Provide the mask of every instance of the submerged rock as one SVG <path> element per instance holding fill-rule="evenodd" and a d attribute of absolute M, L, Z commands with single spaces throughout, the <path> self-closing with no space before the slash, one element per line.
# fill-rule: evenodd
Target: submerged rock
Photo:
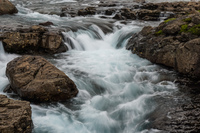
<path fill-rule="evenodd" d="M 43 58 L 39 56 L 23 56 L 15 59 L 7 64 L 6 74 L 10 82 L 12 90 L 16 93 L 22 98 L 31 101 L 37 102 L 58 101 L 63 101 L 74 97 L 77 95 L 78 91 L 73 81 L 63 72 L 58 69 L 46 60 Z"/>
<path fill-rule="evenodd" d="M 5 96 L 4 95 L 0 95 L 0 132 L 3 133 L 31 133 L 32 131 L 33 126 L 31 116 L 31 110 L 30 103 L 26 101 L 15 100 L 9 99 Z"/>
<path fill-rule="evenodd" d="M 192 18 L 198 18 L 199 14 L 192 14 L 178 18 L 171 18 L 166 20 L 157 27 L 154 28 L 150 27 L 144 27 L 142 31 L 137 34 L 134 34 L 127 45 L 127 49 L 130 49 L 134 53 L 138 54 L 139 56 L 147 59 L 154 63 L 162 64 L 173 68 L 179 72 L 183 74 L 187 75 L 193 78 L 200 78 L 200 70 L 199 66 L 200 62 L 200 38 L 199 40 L 200 34 L 200 28 L 199 24 L 194 23 Z"/>
<path fill-rule="evenodd" d="M 17 9 L 10 1 L 6 0 L 0 0 L 0 15 L 7 14 L 11 14 L 18 13 L 18 10 Z"/>
<path fill-rule="evenodd" d="M 4 32 L 2 36 L 3 40 L 2 40 L 4 47 L 5 51 L 10 52 L 8 53 L 27 54 L 36 54 L 40 53 L 49 54 L 53 54 L 57 53 L 64 52 L 67 50 L 67 47 L 64 45 L 63 40 L 61 33 L 62 32 L 56 31 L 51 31 L 48 29 L 41 26 L 34 25 L 34 26 L 25 29 L 21 28 L 15 31 L 10 31 Z"/>

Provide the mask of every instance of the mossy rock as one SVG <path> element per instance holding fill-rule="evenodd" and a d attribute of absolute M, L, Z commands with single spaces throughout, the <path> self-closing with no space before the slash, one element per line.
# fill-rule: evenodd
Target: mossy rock
<path fill-rule="evenodd" d="M 200 35 L 200 24 L 196 25 L 189 29 L 188 32 L 189 32 L 196 35 Z"/>
<path fill-rule="evenodd" d="M 155 35 L 158 35 L 156 36 L 161 35 L 164 33 L 162 32 L 164 31 L 160 30 L 156 32 L 155 31 Z"/>
<path fill-rule="evenodd" d="M 170 18 L 166 20 L 165 19 L 164 23 L 167 23 L 171 21 L 176 20 L 176 18 Z"/>
<path fill-rule="evenodd" d="M 185 22 L 186 22 L 190 23 L 192 20 L 192 18 L 188 17 L 190 18 L 186 18 L 182 20 Z"/>
<path fill-rule="evenodd" d="M 188 28 L 188 25 L 186 24 L 184 25 L 182 25 L 181 28 L 180 33 L 185 32 L 187 32 Z"/>

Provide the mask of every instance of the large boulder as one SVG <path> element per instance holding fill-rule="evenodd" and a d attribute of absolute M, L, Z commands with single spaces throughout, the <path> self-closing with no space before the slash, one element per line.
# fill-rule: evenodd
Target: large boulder
<path fill-rule="evenodd" d="M 154 63 L 161 64 L 173 68 L 179 72 L 193 78 L 200 79 L 200 67 L 199 69 L 200 61 L 200 38 L 199 40 L 200 34 L 200 28 L 199 24 L 196 24 L 196 21 L 193 21 L 193 18 L 198 18 L 199 14 L 191 14 L 189 15 L 183 16 L 179 18 L 171 18 L 166 20 L 157 27 L 144 27 L 142 31 L 137 34 L 134 34 L 127 45 L 127 49 L 130 49 L 134 53 L 135 53 L 141 57 L 149 60 Z"/>
<path fill-rule="evenodd" d="M 41 54 L 39 53 L 46 54 L 53 54 L 63 52 L 65 52 L 67 49 L 66 45 L 63 42 L 63 40 L 62 35 L 60 31 L 51 31 L 48 29 L 41 26 L 34 25 L 29 28 L 21 28 L 14 31 L 4 31 L 3 35 L 2 36 L 3 39 L 2 40 L 4 47 L 5 51 L 6 51 L 10 53 L 25 54 Z"/>
<path fill-rule="evenodd" d="M 11 14 L 19 12 L 18 11 L 16 7 L 10 2 L 7 0 L 0 0 L 0 15 L 7 14 Z"/>
<path fill-rule="evenodd" d="M 26 101 L 15 100 L 9 99 L 5 96 L 4 95 L 0 95 L 0 132 L 3 133 L 31 133 L 33 126 L 31 116 L 31 110 L 30 103 Z"/>
<path fill-rule="evenodd" d="M 74 97 L 77 95 L 78 91 L 75 84 L 74 83 L 66 74 L 58 69 L 46 60 L 43 58 L 39 56 L 30 56 L 26 55 L 26 56 L 19 57 L 15 59 L 7 64 L 6 74 L 10 82 L 11 88 L 14 92 L 18 94 L 21 98 L 31 101 L 37 102 L 58 101 L 63 101 Z"/>

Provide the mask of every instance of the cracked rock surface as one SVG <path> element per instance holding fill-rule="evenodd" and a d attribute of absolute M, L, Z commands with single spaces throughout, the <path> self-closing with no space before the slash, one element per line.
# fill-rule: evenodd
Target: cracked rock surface
<path fill-rule="evenodd" d="M 74 83 L 65 73 L 61 71 L 54 66 L 45 59 L 39 56 L 30 56 L 26 55 L 21 57 L 16 58 L 7 64 L 6 74 L 10 82 L 11 89 L 16 93 L 23 99 L 30 101 L 37 102 L 58 101 L 63 101 L 74 97 L 77 95 L 78 91 L 75 84 Z"/>
<path fill-rule="evenodd" d="M 4 95 L 0 95 L 0 133 L 31 133 L 33 124 L 32 123 L 31 114 L 31 110 L 30 103 L 26 101 L 15 100 L 9 99 L 5 96 Z"/>

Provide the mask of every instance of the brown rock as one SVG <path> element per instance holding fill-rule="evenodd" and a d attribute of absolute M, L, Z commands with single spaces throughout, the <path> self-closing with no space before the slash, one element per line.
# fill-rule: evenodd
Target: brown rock
<path fill-rule="evenodd" d="M 46 26 L 55 25 L 51 22 L 47 21 L 48 22 L 40 23 L 39 24 L 39 25 Z"/>
<path fill-rule="evenodd" d="M 163 28 L 163 32 L 166 34 L 173 35 L 178 33 L 181 29 L 181 25 L 185 24 L 183 21 L 179 20 L 171 20 L 173 21 L 169 21 L 171 22 Z"/>
<path fill-rule="evenodd" d="M 138 18 L 143 20 L 145 20 L 143 19 L 148 20 L 144 18 L 150 17 L 149 18 L 151 19 L 154 18 L 155 21 L 156 17 L 158 21 L 160 15 L 160 11 L 156 10 L 152 10 L 142 9 L 137 12 L 138 16 Z"/>
<path fill-rule="evenodd" d="M 135 53 L 141 57 L 149 60 L 154 63 L 161 64 L 173 68 L 179 72 L 193 78 L 200 79 L 200 67 L 199 69 L 200 61 L 200 35 L 198 31 L 198 25 L 195 25 L 193 22 L 189 21 L 184 21 L 191 17 L 192 16 L 199 16 L 195 14 L 188 16 L 188 15 L 177 18 L 168 22 L 164 22 L 159 25 L 159 26 L 154 28 L 150 27 L 144 27 L 142 31 L 137 34 L 134 34 L 130 40 L 126 48 L 132 50 L 133 53 Z"/>
<path fill-rule="evenodd" d="M 68 49 L 67 48 L 64 44 L 62 40 L 63 39 L 61 33 L 60 33 L 56 31 L 51 31 L 51 32 L 47 29 L 41 26 L 35 25 L 27 29 L 19 29 L 15 31 L 12 31 L 4 32 L 2 36 L 3 40 L 4 50 L 10 53 L 25 54 L 37 54 L 42 53 L 47 54 L 53 54 L 57 53 L 64 52 Z"/>
<path fill-rule="evenodd" d="M 0 0 L 0 15 L 7 14 L 19 13 L 18 12 L 18 11 L 16 7 L 10 2 L 7 0 Z"/>
<path fill-rule="evenodd" d="M 31 116 L 31 110 L 30 103 L 26 101 L 22 101 L 9 99 L 5 96 L 4 95 L 0 95 L 0 132 L 3 133 L 31 133 L 32 131 L 33 126 Z"/>
<path fill-rule="evenodd" d="M 6 74 L 10 82 L 12 90 L 16 93 L 22 98 L 28 100 L 36 102 L 57 101 L 63 101 L 74 97 L 77 95 L 78 91 L 73 81 L 61 71 L 54 66 L 46 60 L 44 58 L 37 56 L 21 56 L 23 57 L 19 57 L 8 63 L 6 71 Z"/>
<path fill-rule="evenodd" d="M 177 50 L 177 58 L 176 56 L 177 64 L 177 70 L 182 73 L 189 74 L 192 76 L 196 77 L 200 77 L 200 66 L 199 68 L 200 62 L 200 38 L 196 38 L 196 39 L 191 40 L 184 44 L 185 45 L 180 45 L 178 49 Z"/>
<path fill-rule="evenodd" d="M 81 16 L 91 15 L 95 15 L 96 11 L 96 8 L 94 7 L 88 7 L 84 9 L 81 9 L 78 11 L 78 15 Z"/>

